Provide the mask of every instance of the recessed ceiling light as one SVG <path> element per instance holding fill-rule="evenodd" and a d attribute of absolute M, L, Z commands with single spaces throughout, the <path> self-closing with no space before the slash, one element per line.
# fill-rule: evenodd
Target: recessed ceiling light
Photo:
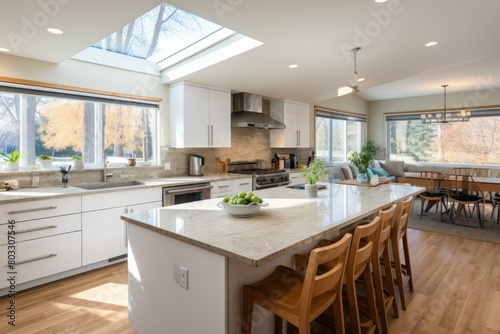
<path fill-rule="evenodd" d="M 291 69 L 294 69 L 298 67 L 298 64 L 293 64 L 289 65 L 290 70 Z"/>
<path fill-rule="evenodd" d="M 427 47 L 429 47 L 434 46 L 438 44 L 438 42 L 434 41 L 430 42 L 429 42 L 424 45 Z"/>
<path fill-rule="evenodd" d="M 375 0 L 375 2 L 380 3 L 386 2 L 389 0 Z"/>
<path fill-rule="evenodd" d="M 53 34 L 63 34 L 63 31 L 59 29 L 55 28 L 47 28 L 47 31 Z"/>
<path fill-rule="evenodd" d="M 0 47 L 0 52 L 10 52 L 10 49 L 6 48 Z"/>
<path fill-rule="evenodd" d="M 357 81 L 360 82 L 365 81 L 365 78 L 358 78 Z"/>

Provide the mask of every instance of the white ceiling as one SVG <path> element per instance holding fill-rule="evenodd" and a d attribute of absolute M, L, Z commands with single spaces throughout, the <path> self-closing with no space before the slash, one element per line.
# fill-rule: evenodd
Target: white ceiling
<path fill-rule="evenodd" d="M 352 83 L 353 65 L 349 53 L 343 51 L 358 45 L 363 48 L 358 54 L 358 74 L 366 79 L 361 85 L 360 95 L 367 100 L 376 100 L 436 94 L 442 94 L 441 84 L 449 84 L 448 92 L 500 88 L 500 43 L 497 35 L 500 30 L 500 0 L 391 0 L 385 3 L 377 3 L 373 0 L 209 0 L 170 0 L 170 4 L 263 42 L 262 46 L 183 78 L 187 80 L 280 98 L 312 103 L 335 97 L 339 86 Z M 0 13 L 0 46 L 12 48 L 14 55 L 57 63 L 64 61 L 117 30 L 163 1 L 157 0 L 86 0 L 18 1 L 0 0 L 3 9 Z M 63 35 L 55 36 L 44 31 L 50 25 L 66 31 Z M 423 47 L 428 41 L 438 41 L 439 45 L 429 48 Z M 300 66 L 292 71 L 287 66 L 295 63 Z M 43 7 L 42 3 L 49 3 L 53 7 Z"/>

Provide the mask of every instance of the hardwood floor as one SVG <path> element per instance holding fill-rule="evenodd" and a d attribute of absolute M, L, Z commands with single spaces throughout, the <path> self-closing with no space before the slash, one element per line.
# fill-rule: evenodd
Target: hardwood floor
<path fill-rule="evenodd" d="M 409 302 L 406 312 L 400 309 L 400 319 L 389 316 L 390 333 L 500 333 L 500 244 L 495 244 L 436 233 L 410 229 L 409 233 L 415 289 L 413 295 L 406 291 Z M 127 321 L 127 271 L 126 262 L 118 264 L 20 292 L 17 294 L 16 327 L 8 326 L 7 309 L 9 298 L 0 297 L 0 333 L 26 334 L 43 333 L 135 333 L 129 327 Z"/>
<path fill-rule="evenodd" d="M 8 325 L 7 310 L 10 300 L 5 296 L 0 298 L 0 333 L 25 334 L 42 333 L 46 334 L 79 333 L 113 333 L 120 334 L 135 333 L 128 325 L 127 286 L 127 265 L 125 261 L 114 265 L 71 277 L 41 286 L 19 292 L 16 297 L 16 327 Z"/>

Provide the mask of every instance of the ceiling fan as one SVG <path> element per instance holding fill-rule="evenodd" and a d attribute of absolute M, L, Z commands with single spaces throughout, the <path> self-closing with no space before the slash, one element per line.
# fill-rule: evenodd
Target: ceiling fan
<path fill-rule="evenodd" d="M 358 78 L 357 67 L 357 52 L 361 50 L 361 47 L 355 47 L 348 51 L 353 54 L 353 61 L 354 67 L 353 78 L 353 82 L 351 85 L 347 85 L 343 86 L 338 89 L 338 96 L 340 96 L 348 94 L 354 92 L 359 92 L 360 86 L 359 88 L 358 82 L 363 80 Z"/>

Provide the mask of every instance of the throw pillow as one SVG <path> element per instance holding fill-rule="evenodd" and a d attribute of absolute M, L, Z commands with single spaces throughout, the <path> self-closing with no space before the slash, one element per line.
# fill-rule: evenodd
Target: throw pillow
<path fill-rule="evenodd" d="M 372 160 L 370 163 L 371 167 L 378 168 L 382 167 L 381 166 L 380 162 L 377 160 Z"/>
<path fill-rule="evenodd" d="M 348 165 L 349 169 L 350 168 L 352 176 L 354 177 L 352 178 L 357 178 L 358 174 L 358 171 L 356 167 L 352 165 Z"/>
<path fill-rule="evenodd" d="M 404 161 L 388 160 L 380 163 L 381 167 L 389 173 L 389 175 L 400 177 L 404 176 L 405 169 L 405 165 Z"/>
<path fill-rule="evenodd" d="M 374 175 L 373 171 L 369 168 L 368 167 L 367 173 L 368 179 L 371 180 L 371 179 Z"/>
<path fill-rule="evenodd" d="M 342 178 L 342 180 L 346 180 L 353 179 L 353 176 L 351 170 L 348 166 L 341 166 L 340 169 L 341 174 Z"/>
<path fill-rule="evenodd" d="M 379 168 L 370 167 L 368 168 L 375 174 L 379 176 L 387 176 L 390 174 L 386 171 L 381 167 Z"/>

